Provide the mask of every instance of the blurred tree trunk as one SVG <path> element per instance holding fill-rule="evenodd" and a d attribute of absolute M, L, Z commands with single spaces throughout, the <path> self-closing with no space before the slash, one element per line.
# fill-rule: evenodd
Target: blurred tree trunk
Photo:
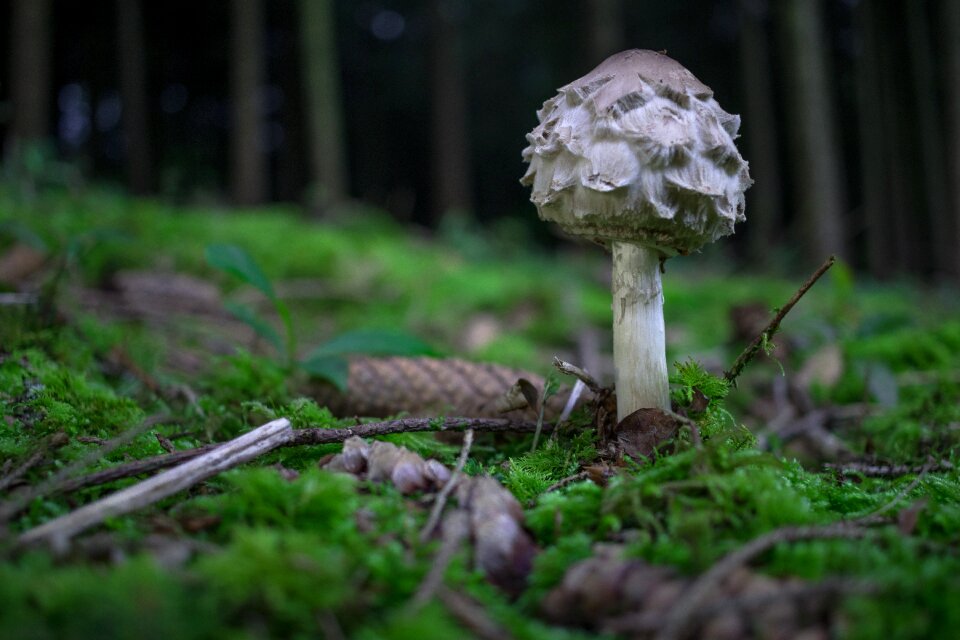
<path fill-rule="evenodd" d="M 778 14 L 784 47 L 783 58 L 786 74 L 788 128 L 791 134 L 794 149 L 791 163 L 798 217 L 805 234 L 805 248 L 808 259 L 818 261 L 830 254 L 845 256 L 846 252 L 842 163 L 839 156 L 826 56 L 827 45 L 823 33 L 820 2 L 813 0 L 782 0 Z"/>
<path fill-rule="evenodd" d="M 877 9 L 878 64 L 881 71 L 880 86 L 880 100 L 882 119 L 879 135 L 883 136 L 885 147 L 884 162 L 890 218 L 883 222 L 886 233 L 890 234 L 892 253 L 886 257 L 889 273 L 903 273 L 912 270 L 917 255 L 925 249 L 919 244 L 917 201 L 911 183 L 911 175 L 915 159 L 912 155 L 909 127 L 912 120 L 910 93 L 912 89 L 910 82 L 909 54 L 902 33 L 903 22 L 902 5 L 878 4 Z"/>
<path fill-rule="evenodd" d="M 433 200 L 433 218 L 436 223 L 450 210 L 468 212 L 472 210 L 472 197 L 467 102 L 464 72 L 462 27 L 463 17 L 460 12 L 465 10 L 465 5 L 449 0 L 431 0 L 430 11 L 432 37 L 431 68 L 432 134 L 431 141 Z"/>
<path fill-rule="evenodd" d="M 347 194 L 347 174 L 345 158 L 340 70 L 336 42 L 335 14 L 332 0 L 300 0 L 301 48 L 303 82 L 307 97 L 307 109 L 309 121 L 310 150 L 312 161 L 311 184 L 318 191 L 314 204 L 319 210 L 343 200 Z"/>
<path fill-rule="evenodd" d="M 12 103 L 12 117 L 6 144 L 7 155 L 15 154 L 26 145 L 43 140 L 48 134 L 50 83 L 50 53 L 52 46 L 50 35 L 50 10 L 51 4 L 49 0 L 15 0 L 12 7 L 10 32 L 12 40 L 10 78 L 10 95 Z"/>
<path fill-rule="evenodd" d="M 933 44 L 931 40 L 927 11 L 928 3 L 912 1 L 905 3 L 909 55 L 913 82 L 910 93 L 913 97 L 917 126 L 913 136 L 918 140 L 921 162 L 919 166 L 922 176 L 918 183 L 923 189 L 923 193 L 919 199 L 925 206 L 928 215 L 925 227 L 929 230 L 929 246 L 917 258 L 932 253 L 924 265 L 940 275 L 954 272 L 954 255 L 957 249 L 952 232 L 952 225 L 949 218 L 943 131 L 937 98 Z"/>
<path fill-rule="evenodd" d="M 622 0 L 588 0 L 587 6 L 588 12 L 587 19 L 588 65 L 596 65 L 606 58 L 624 48 L 623 19 L 623 7 Z"/>
<path fill-rule="evenodd" d="M 263 72 L 263 39 L 264 27 L 263 8 L 261 0 L 232 0 L 231 98 L 233 110 L 232 147 L 231 152 L 232 195 L 235 204 L 248 205 L 261 203 L 265 200 L 267 180 L 267 167 L 263 141 L 262 94 Z"/>
<path fill-rule="evenodd" d="M 768 263 L 773 250 L 782 240 L 781 187 L 778 141 L 773 89 L 770 80 L 772 76 L 767 25 L 770 8 L 768 0 L 739 0 L 740 48 L 740 65 L 744 96 L 745 114 L 743 131 L 747 144 L 751 173 L 756 183 L 747 193 L 750 224 L 749 235 L 751 259 L 758 264 Z"/>
<path fill-rule="evenodd" d="M 882 90 L 882 70 L 880 66 L 879 37 L 875 5 L 871 2 L 860 2 L 855 11 L 856 28 L 861 40 L 856 66 L 861 169 L 863 222 L 866 248 L 866 264 L 871 274 L 882 277 L 890 275 L 892 265 L 892 218 L 885 163 L 887 140 L 883 127 Z"/>
<path fill-rule="evenodd" d="M 130 189 L 137 194 L 149 193 L 152 189 L 153 179 L 147 103 L 147 87 L 143 22 L 141 0 L 117 0 L 118 22 L 118 45 L 122 107 L 122 123 L 127 166 L 127 176 Z"/>
<path fill-rule="evenodd" d="M 948 168 L 950 172 L 949 184 L 951 193 L 948 204 L 951 208 L 952 228 L 951 238 L 954 247 L 952 269 L 954 276 L 960 278 L 960 221 L 960 3 L 955 0 L 941 0 L 940 22 L 943 31 L 944 57 L 943 81 L 946 92 L 947 126 L 948 135 L 946 144 L 949 155 Z"/>

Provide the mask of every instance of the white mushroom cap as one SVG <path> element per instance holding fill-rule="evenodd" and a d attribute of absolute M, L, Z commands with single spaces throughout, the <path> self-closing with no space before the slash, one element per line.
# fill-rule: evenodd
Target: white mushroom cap
<path fill-rule="evenodd" d="M 567 232 L 606 244 L 614 240 L 634 243 L 654 248 L 666 256 L 692 251 L 733 231 L 734 223 L 744 220 L 744 191 L 752 184 L 747 165 L 734 144 L 741 118 L 723 111 L 713 97 L 713 91 L 680 64 L 663 54 L 645 50 L 630 50 L 611 56 L 588 74 L 564 87 L 538 111 L 539 125 L 526 137 L 530 145 L 523 150 L 523 158 L 530 166 L 520 183 L 532 186 L 531 200 L 536 204 L 541 219 L 556 222 Z"/>

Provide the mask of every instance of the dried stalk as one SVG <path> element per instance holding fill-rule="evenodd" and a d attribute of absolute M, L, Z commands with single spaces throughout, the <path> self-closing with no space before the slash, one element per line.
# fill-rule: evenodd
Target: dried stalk
<path fill-rule="evenodd" d="M 451 561 L 465 541 L 470 537 L 470 514 L 465 509 L 457 509 L 449 514 L 444 520 L 442 531 L 442 543 L 439 550 L 434 558 L 429 571 L 421 583 L 411 601 L 410 606 L 413 611 L 419 610 L 432 599 L 442 584 L 444 575 Z"/>
<path fill-rule="evenodd" d="M 743 350 L 729 370 L 723 374 L 727 381 L 734 383 L 745 367 L 772 338 L 779 328 L 780 324 L 786 315 L 827 270 L 832 267 L 836 260 L 835 256 L 830 256 L 808 279 L 776 314 L 768 324 L 747 347 Z"/>
<path fill-rule="evenodd" d="M 456 463 L 455 468 L 449 479 L 437 495 L 430 515 L 427 522 L 421 531 L 419 539 L 422 544 L 429 540 L 440 519 L 444 507 L 451 493 L 460 479 L 473 442 L 474 434 L 473 429 L 468 429 L 465 434 L 460 454 Z"/>
<path fill-rule="evenodd" d="M 586 370 L 571 363 L 564 361 L 557 357 L 554 357 L 553 365 L 558 371 L 567 375 L 571 375 L 575 377 L 583 383 L 595 394 L 599 394 L 602 390 L 599 384 L 593 376 Z"/>
<path fill-rule="evenodd" d="M 27 531 L 19 537 L 20 544 L 48 543 L 56 549 L 64 549 L 72 536 L 111 517 L 128 513 L 185 489 L 221 472 L 244 463 L 277 447 L 290 440 L 293 433 L 289 420 L 282 418 L 263 425 L 218 447 L 214 450 L 191 461 L 87 505 L 68 514 Z"/>
<path fill-rule="evenodd" d="M 485 607 L 462 593 L 446 587 L 440 587 L 437 593 L 438 598 L 450 612 L 478 638 L 482 640 L 512 640 L 513 636 L 490 617 Z"/>

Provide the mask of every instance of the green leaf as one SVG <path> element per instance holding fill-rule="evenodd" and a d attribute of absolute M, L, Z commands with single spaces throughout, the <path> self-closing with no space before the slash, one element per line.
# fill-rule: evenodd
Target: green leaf
<path fill-rule="evenodd" d="M 226 302 L 224 306 L 232 315 L 252 328 L 258 336 L 264 339 L 274 346 L 280 354 L 284 354 L 284 343 L 277 331 L 268 323 L 254 312 L 250 307 L 232 302 Z"/>
<path fill-rule="evenodd" d="M 21 243 L 25 244 L 38 251 L 45 253 L 49 251 L 49 247 L 42 237 L 26 225 L 16 220 L 0 221 L 0 236 L 9 236 Z"/>
<path fill-rule="evenodd" d="M 276 299 L 275 293 L 272 284 L 268 278 L 262 271 L 252 256 L 239 246 L 226 244 L 213 244 L 206 247 L 205 254 L 208 263 L 212 266 L 220 269 L 239 278 L 246 283 L 256 288 L 272 300 Z"/>
<path fill-rule="evenodd" d="M 339 390 L 343 392 L 347 391 L 349 365 L 345 358 L 338 356 L 313 356 L 307 358 L 299 363 L 302 369 L 313 376 L 323 379 L 331 383 Z"/>
<path fill-rule="evenodd" d="M 330 356 L 339 356 L 349 354 L 388 355 L 410 356 L 417 355 L 435 355 L 436 351 L 428 344 L 416 337 L 405 333 L 380 330 L 356 330 L 346 332 L 317 347 L 307 355 L 307 359 Z"/>

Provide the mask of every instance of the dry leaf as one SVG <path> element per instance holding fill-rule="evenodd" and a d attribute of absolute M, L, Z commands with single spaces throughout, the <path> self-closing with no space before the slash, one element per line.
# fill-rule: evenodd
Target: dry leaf
<path fill-rule="evenodd" d="M 615 442 L 619 451 L 628 456 L 639 461 L 652 456 L 655 451 L 670 441 L 677 433 L 681 425 L 677 418 L 660 409 L 652 408 L 644 408 L 627 415 L 616 427 L 614 432 Z"/>

